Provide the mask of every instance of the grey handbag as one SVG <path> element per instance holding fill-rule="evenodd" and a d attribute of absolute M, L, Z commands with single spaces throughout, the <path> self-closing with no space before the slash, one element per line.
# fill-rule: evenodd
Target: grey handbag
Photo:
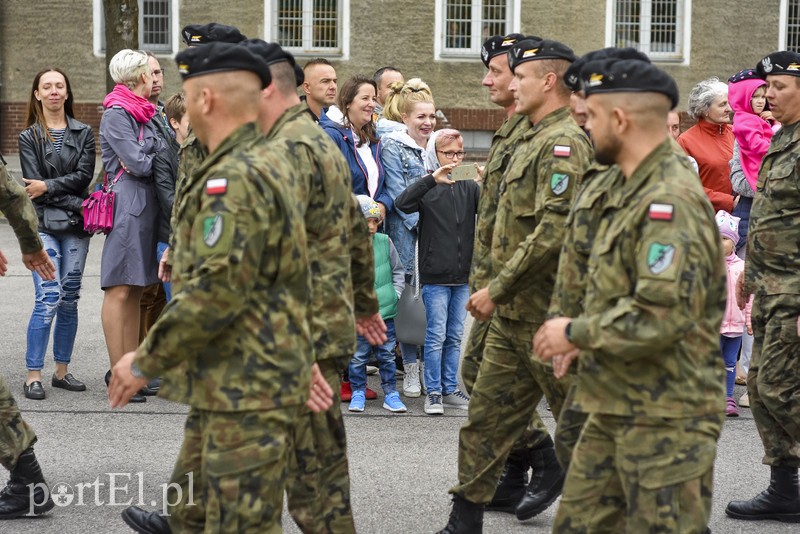
<path fill-rule="evenodd" d="M 418 259 L 418 241 L 415 241 L 415 270 L 412 284 L 406 284 L 397 305 L 397 314 L 394 321 L 397 341 L 415 345 L 424 345 L 427 326 L 424 304 L 420 294 Z"/>

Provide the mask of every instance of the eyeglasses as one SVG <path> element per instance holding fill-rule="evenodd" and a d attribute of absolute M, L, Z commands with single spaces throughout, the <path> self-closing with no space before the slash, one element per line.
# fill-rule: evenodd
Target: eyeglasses
<path fill-rule="evenodd" d="M 436 151 L 444 155 L 447 159 L 451 159 L 452 160 L 456 158 L 463 159 L 465 155 L 465 152 L 461 151 L 456 152 L 450 151 Z"/>

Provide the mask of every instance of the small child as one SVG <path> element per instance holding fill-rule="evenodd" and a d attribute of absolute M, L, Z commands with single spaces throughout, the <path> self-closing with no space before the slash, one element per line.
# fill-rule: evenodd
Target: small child
<path fill-rule="evenodd" d="M 745 326 L 748 333 L 752 335 L 752 329 L 750 325 L 750 312 L 752 304 L 752 299 L 747 303 L 745 311 L 740 310 L 736 301 L 736 283 L 744 268 L 744 261 L 735 254 L 735 247 L 739 239 L 738 227 L 740 219 L 720 209 L 716 215 L 716 221 L 722 238 L 727 270 L 728 294 L 726 308 L 721 327 L 720 345 L 726 371 L 726 416 L 731 417 L 737 417 L 739 413 L 738 407 L 733 396 L 737 359 L 742 342 L 742 336 Z"/>
<path fill-rule="evenodd" d="M 372 238 L 375 263 L 375 289 L 377 294 L 381 316 L 385 322 L 387 340 L 385 344 L 374 347 L 379 366 L 382 387 L 385 395 L 383 407 L 392 412 L 406 412 L 407 408 L 402 402 L 396 388 L 396 367 L 394 349 L 396 342 L 394 319 L 397 313 L 397 304 L 405 285 L 405 272 L 398 253 L 388 235 L 377 233 L 381 215 L 378 204 L 367 195 L 357 195 L 363 214 L 367 220 L 370 234 Z M 358 336 L 356 351 L 349 365 L 349 376 L 352 394 L 348 410 L 352 412 L 364 412 L 366 396 L 366 366 L 373 349 L 363 336 Z"/>

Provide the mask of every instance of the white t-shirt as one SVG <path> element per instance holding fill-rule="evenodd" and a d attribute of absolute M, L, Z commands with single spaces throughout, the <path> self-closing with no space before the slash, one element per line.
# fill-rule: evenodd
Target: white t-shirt
<path fill-rule="evenodd" d="M 377 191 L 379 176 L 379 169 L 371 151 L 369 141 L 367 140 L 362 144 L 357 146 L 357 151 L 366 168 L 368 175 L 368 184 L 369 196 L 374 199 Z M 353 130 L 353 136 L 358 144 L 358 133 Z"/>

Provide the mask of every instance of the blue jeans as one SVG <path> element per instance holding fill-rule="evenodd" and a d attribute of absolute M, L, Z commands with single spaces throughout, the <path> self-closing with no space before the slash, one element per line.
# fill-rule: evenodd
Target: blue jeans
<path fill-rule="evenodd" d="M 157 262 L 160 263 L 161 258 L 164 252 L 169 246 L 167 243 L 161 242 L 159 241 L 157 244 Z M 166 301 L 169 302 L 172 296 L 171 291 L 171 282 L 162 282 L 163 287 L 166 295 Z"/>
<path fill-rule="evenodd" d="M 52 322 L 55 318 L 53 341 L 54 358 L 57 363 L 70 364 L 78 323 L 78 306 L 83 272 L 89 247 L 90 236 L 83 237 L 70 235 L 58 236 L 40 232 L 40 236 L 46 251 L 55 265 L 56 279 L 52 281 L 45 281 L 36 273 L 32 273 L 35 290 L 35 302 L 27 333 L 26 366 L 28 370 L 43 370 L 44 359 L 50 336 Z"/>
<path fill-rule="evenodd" d="M 720 345 L 726 371 L 726 397 L 732 397 L 733 393 L 735 380 L 737 359 L 742 343 L 742 336 L 729 337 L 720 334 Z"/>
<path fill-rule="evenodd" d="M 349 365 L 349 378 L 352 391 L 366 391 L 366 365 L 374 349 L 378 362 L 381 380 L 381 385 L 385 395 L 396 391 L 396 370 L 395 357 L 393 352 L 396 342 L 394 319 L 385 319 L 387 342 L 383 345 L 372 347 L 363 336 L 358 336 L 356 351 Z"/>
<path fill-rule="evenodd" d="M 422 287 L 422 296 L 426 311 L 426 333 L 424 351 L 425 366 L 424 371 L 424 383 L 428 394 L 435 392 L 447 395 L 453 393 L 457 388 L 457 378 L 466 311 L 466 305 L 469 298 L 469 289 L 467 284 L 451 286 L 427 284 Z"/>

